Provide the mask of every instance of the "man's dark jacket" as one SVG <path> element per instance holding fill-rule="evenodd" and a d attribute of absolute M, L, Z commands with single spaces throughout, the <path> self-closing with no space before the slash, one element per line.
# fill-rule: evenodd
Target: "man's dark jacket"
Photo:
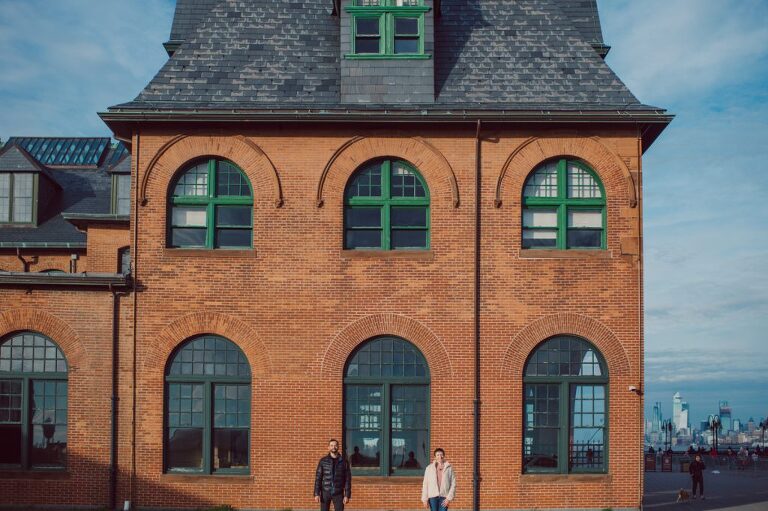
<path fill-rule="evenodd" d="M 703 470 L 707 469 L 703 462 L 694 460 L 689 467 L 689 472 L 694 479 L 702 479 L 703 475 Z"/>
<path fill-rule="evenodd" d="M 325 494 L 332 496 L 343 494 L 346 498 L 351 498 L 351 475 L 349 465 L 341 455 L 334 458 L 329 454 L 320 459 L 316 471 L 314 490 L 314 496 L 322 496 Z"/>

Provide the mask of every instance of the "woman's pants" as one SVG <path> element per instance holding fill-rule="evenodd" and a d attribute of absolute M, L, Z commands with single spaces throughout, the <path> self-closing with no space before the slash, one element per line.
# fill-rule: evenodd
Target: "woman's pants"
<path fill-rule="evenodd" d="M 696 495 L 697 487 L 699 488 L 699 494 L 703 496 L 704 488 L 703 481 L 703 477 L 698 478 L 693 476 L 692 481 L 692 494 L 695 498 Z"/>
<path fill-rule="evenodd" d="M 434 497 L 427 499 L 430 507 L 430 511 L 444 511 L 445 509 L 444 505 L 445 497 Z"/>

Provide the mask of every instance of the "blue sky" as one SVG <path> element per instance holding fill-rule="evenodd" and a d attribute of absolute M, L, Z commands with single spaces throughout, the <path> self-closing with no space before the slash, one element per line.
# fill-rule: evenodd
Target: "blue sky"
<path fill-rule="evenodd" d="M 691 404 L 692 419 L 699 420 L 716 409 L 718 399 L 727 399 L 741 419 L 768 415 L 768 201 L 768 23 L 768 2 L 761 0 L 642 0 L 598 0 L 605 39 L 612 48 L 607 61 L 642 102 L 667 108 L 678 116 L 644 157 L 646 328 L 646 410 L 656 401 L 663 401 L 665 417 L 671 415 L 671 396 L 678 390 Z M 127 3 L 85 0 L 0 0 L 0 139 L 15 135 L 102 136 L 110 133 L 95 113 L 134 97 L 167 59 L 161 43 L 168 39 L 174 4 L 172 0 L 133 0 Z"/>

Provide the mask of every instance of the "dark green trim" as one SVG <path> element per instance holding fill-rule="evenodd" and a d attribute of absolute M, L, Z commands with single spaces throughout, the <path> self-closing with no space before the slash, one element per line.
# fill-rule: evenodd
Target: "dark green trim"
<path fill-rule="evenodd" d="M 350 43 L 351 53 L 343 55 L 345 58 L 353 60 L 378 59 L 397 60 L 402 59 L 406 60 L 425 59 L 433 58 L 430 54 L 425 54 L 424 43 L 425 34 L 424 21 L 424 16 L 431 8 L 422 5 L 416 6 L 397 6 L 390 2 L 385 2 L 386 5 L 372 6 L 345 6 L 345 11 L 350 14 Z M 395 41 L 396 37 L 394 20 L 399 17 L 417 18 L 418 27 L 418 35 L 413 38 L 418 38 L 418 51 L 414 53 L 395 53 Z M 357 28 L 356 19 L 375 19 L 379 19 L 379 53 L 358 53 L 356 49 Z"/>
<path fill-rule="evenodd" d="M 432 58 L 432 54 L 345 54 L 344 57 L 350 60 L 427 60 Z"/>

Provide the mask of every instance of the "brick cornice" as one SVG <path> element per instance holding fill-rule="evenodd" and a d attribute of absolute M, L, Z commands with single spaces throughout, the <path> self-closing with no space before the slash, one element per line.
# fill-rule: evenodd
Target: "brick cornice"
<path fill-rule="evenodd" d="M 573 313 L 561 313 L 543 317 L 527 325 L 512 339 L 499 365 L 498 374 L 499 381 L 517 380 L 522 377 L 525 361 L 537 345 L 549 338 L 556 335 L 575 335 L 583 338 L 594 344 L 604 357 L 608 366 L 608 377 L 622 377 L 631 376 L 632 370 L 628 356 L 622 344 L 613 332 L 601 322 L 587 316 Z"/>
<path fill-rule="evenodd" d="M 161 200 L 165 201 L 170 183 L 175 173 L 187 163 L 194 159 L 205 156 L 213 156 L 227 159 L 235 163 L 248 177 L 254 189 L 254 201 L 263 190 L 271 190 L 273 203 L 277 207 L 281 207 L 283 203 L 281 184 L 276 168 L 264 151 L 254 142 L 243 136 L 193 136 L 181 135 L 170 139 L 155 153 L 142 176 L 139 192 L 139 202 L 144 206 L 153 195 L 159 195 Z"/>
<path fill-rule="evenodd" d="M 547 159 L 563 156 L 576 158 L 584 161 L 599 175 L 605 187 L 608 201 L 616 198 L 626 201 L 633 209 L 637 204 L 636 184 L 627 166 L 617 154 L 611 150 L 597 137 L 554 137 L 532 137 L 526 140 L 512 152 L 501 169 L 497 182 L 495 198 L 495 205 L 500 208 L 503 203 L 518 203 L 522 195 L 524 182 L 533 169 Z"/>
<path fill-rule="evenodd" d="M 45 335 L 58 345 L 66 357 L 69 373 L 85 372 L 89 369 L 88 359 L 85 349 L 76 332 L 62 319 L 43 311 L 25 308 L 18 308 L 5 311 L 0 314 L 0 337 L 4 337 L 10 334 L 21 331 L 32 331 Z"/>
<path fill-rule="evenodd" d="M 447 201 L 455 208 L 459 206 L 459 197 L 458 186 L 454 171 L 445 156 L 436 148 L 421 137 L 353 137 L 339 147 L 329 160 L 322 173 L 317 187 L 316 202 L 317 207 L 322 207 L 328 197 L 340 202 L 349 178 L 360 166 L 371 159 L 383 157 L 392 157 L 405 160 L 412 164 L 424 177 L 430 190 L 430 196 L 434 202 L 436 198 Z"/>
<path fill-rule="evenodd" d="M 451 362 L 446 350 L 442 343 L 436 334 L 423 324 L 413 319 L 397 314 L 386 313 L 367 316 L 350 323 L 333 338 L 322 355 L 320 362 L 320 371 L 322 379 L 341 381 L 345 364 L 353 350 L 363 342 L 373 337 L 384 335 L 392 335 L 400 337 L 412 343 L 420 350 L 427 360 L 432 381 L 451 378 L 452 373 Z"/>
<path fill-rule="evenodd" d="M 235 343 L 242 350 L 249 362 L 253 378 L 267 378 L 271 372 L 271 366 L 267 351 L 256 332 L 246 323 L 234 317 L 220 313 L 206 312 L 198 312 L 186 315 L 165 326 L 158 334 L 154 335 L 152 340 L 142 343 L 145 347 L 139 355 L 139 368 L 143 373 L 162 379 L 164 375 L 165 366 L 172 352 L 180 343 L 194 336 L 206 334 L 219 335 Z"/>

